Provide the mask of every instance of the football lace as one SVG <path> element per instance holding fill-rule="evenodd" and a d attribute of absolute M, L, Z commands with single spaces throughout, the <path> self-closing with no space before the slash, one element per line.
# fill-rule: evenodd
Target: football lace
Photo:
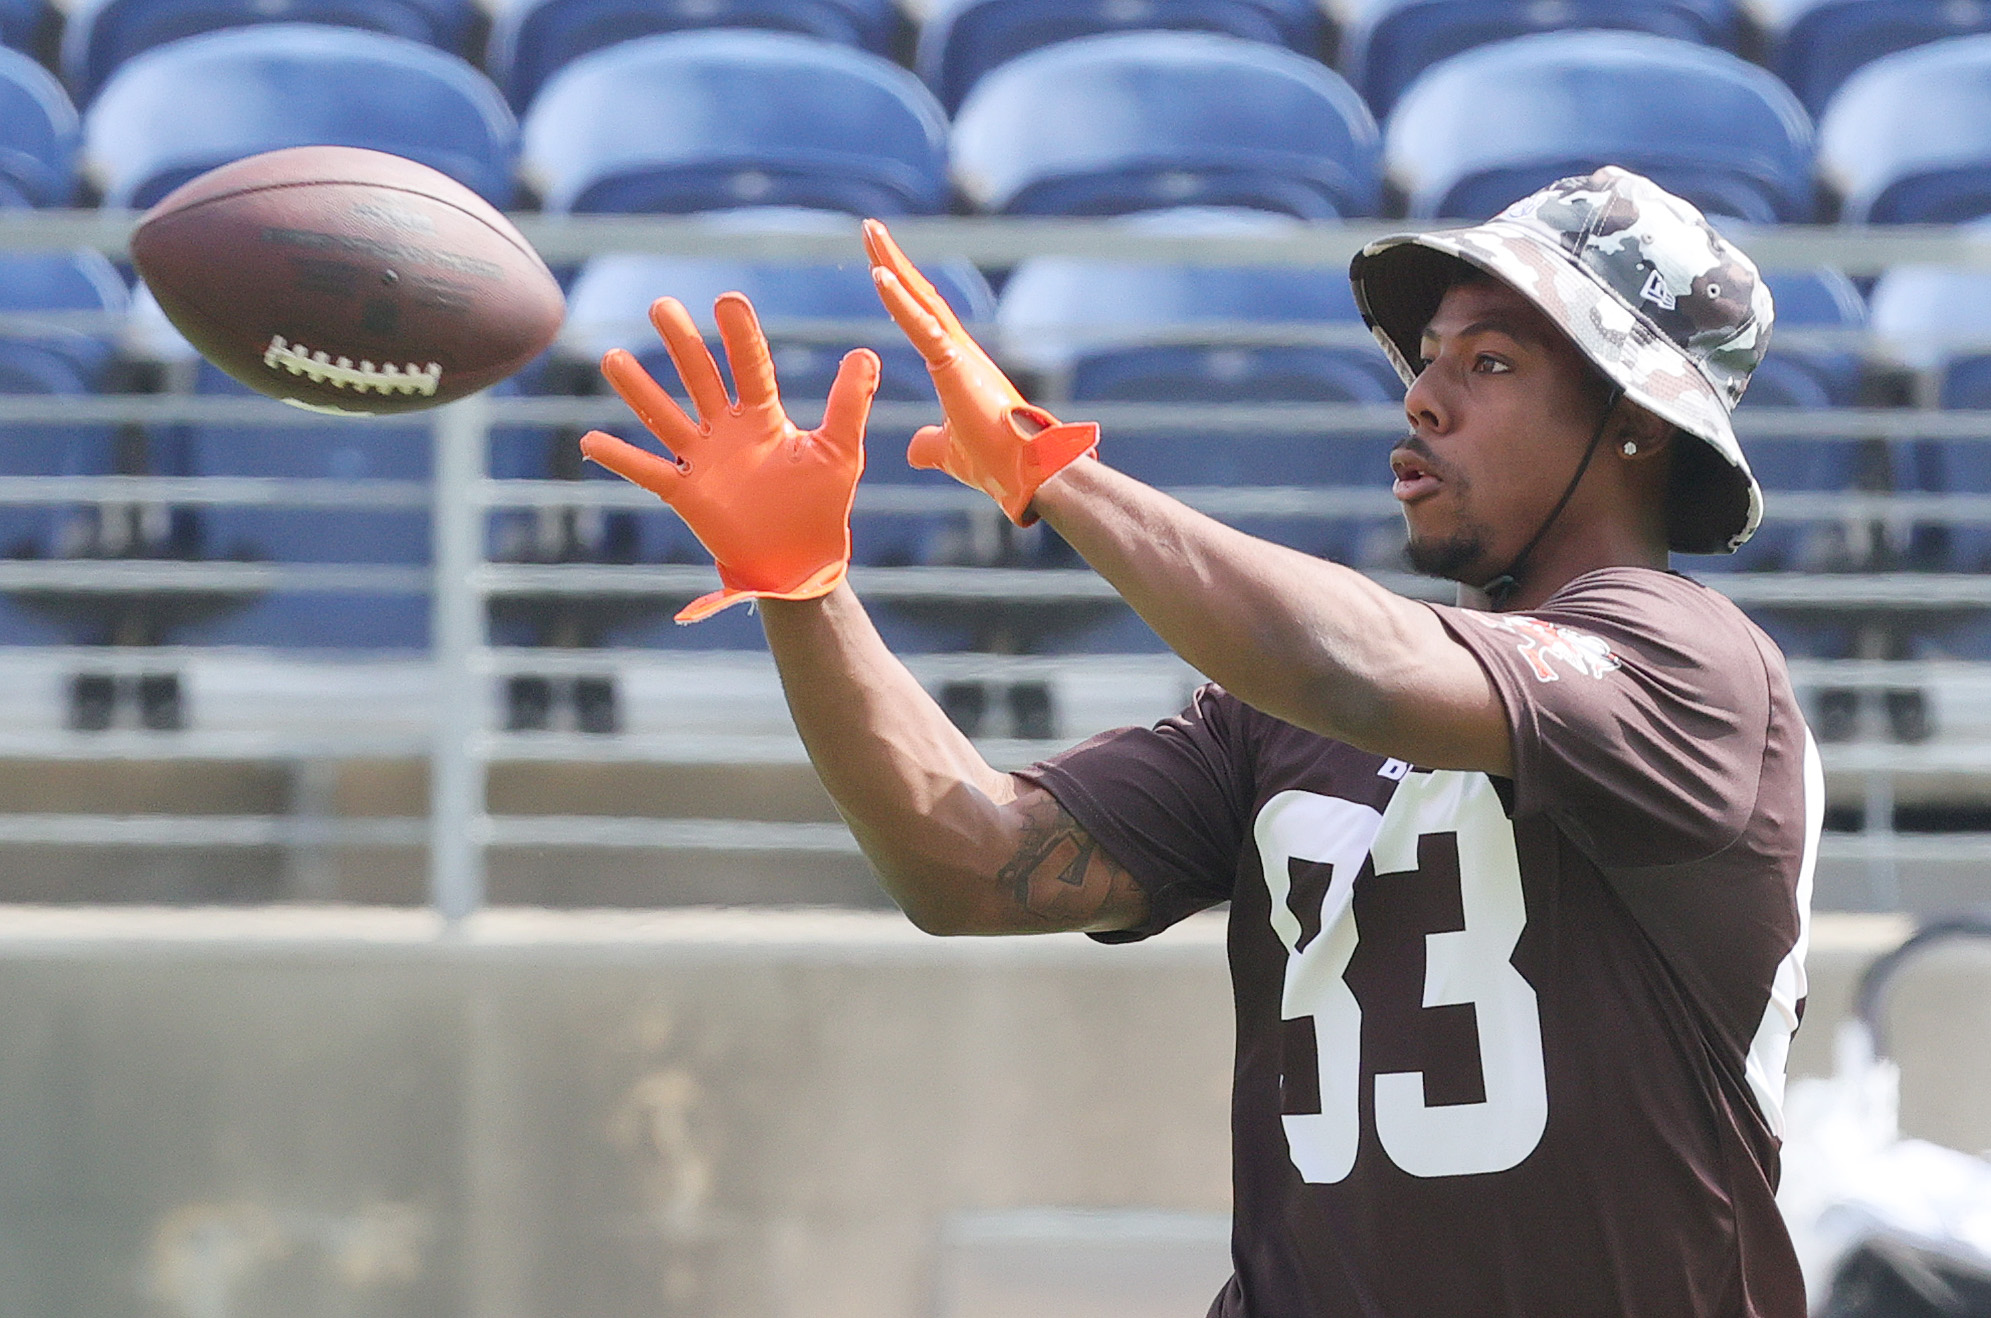
<path fill-rule="evenodd" d="M 332 357 L 324 351 L 312 351 L 300 343 L 289 342 L 282 336 L 274 334 L 263 359 L 266 366 L 304 377 L 314 382 L 362 393 L 377 391 L 383 394 L 414 394 L 433 396 L 439 388 L 442 367 L 433 361 L 424 367 L 411 364 L 400 366 L 363 360 L 356 364 L 346 356 Z"/>

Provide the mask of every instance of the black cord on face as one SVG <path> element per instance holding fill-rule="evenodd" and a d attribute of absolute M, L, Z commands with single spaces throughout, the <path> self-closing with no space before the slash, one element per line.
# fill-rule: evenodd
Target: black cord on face
<path fill-rule="evenodd" d="M 1530 555 L 1559 518 L 1576 491 L 1605 435 L 1611 417 L 1625 393 L 1621 386 L 1613 385 L 1608 396 L 1595 431 L 1573 476 L 1560 498 L 1536 532 L 1510 562 L 1507 569 L 1479 588 L 1497 606 L 1505 603 L 1519 587 L 1518 575 Z"/>

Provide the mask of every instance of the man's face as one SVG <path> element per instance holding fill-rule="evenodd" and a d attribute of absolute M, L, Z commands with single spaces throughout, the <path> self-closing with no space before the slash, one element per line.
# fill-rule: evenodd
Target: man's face
<path fill-rule="evenodd" d="M 1596 427 L 1602 402 L 1596 375 L 1574 345 L 1527 299 L 1501 282 L 1479 279 L 1450 288 L 1422 336 L 1423 369 L 1404 400 L 1412 433 L 1390 454 L 1397 495 L 1407 522 L 1411 563 L 1420 572 L 1477 585 L 1506 570 L 1565 490 Z"/>

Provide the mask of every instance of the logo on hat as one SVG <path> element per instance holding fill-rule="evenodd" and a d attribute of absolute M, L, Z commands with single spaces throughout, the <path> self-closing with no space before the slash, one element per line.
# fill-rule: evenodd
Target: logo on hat
<path fill-rule="evenodd" d="M 1641 300 L 1654 303 L 1667 312 L 1677 310 L 1677 298 L 1665 281 L 1660 271 L 1655 268 L 1647 277 L 1640 295 Z"/>

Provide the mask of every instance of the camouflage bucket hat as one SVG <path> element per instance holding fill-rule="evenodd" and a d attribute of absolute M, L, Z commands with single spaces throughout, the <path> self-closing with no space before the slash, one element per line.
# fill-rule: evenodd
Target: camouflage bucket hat
<path fill-rule="evenodd" d="M 1359 309 L 1407 385 L 1415 376 L 1421 335 L 1463 261 L 1501 280 L 1532 300 L 1631 401 L 1703 441 L 1715 460 L 1692 462 L 1670 508 L 1670 548 L 1687 553 L 1730 553 L 1751 537 L 1762 517 L 1762 494 L 1734 435 L 1730 417 L 1765 350 L 1774 318 L 1771 296 L 1750 259 L 1713 229 L 1697 209 L 1638 174 L 1610 165 L 1586 177 L 1566 178 L 1514 204 L 1491 220 L 1475 227 L 1389 237 L 1370 244 L 1354 258 L 1350 273 Z"/>

